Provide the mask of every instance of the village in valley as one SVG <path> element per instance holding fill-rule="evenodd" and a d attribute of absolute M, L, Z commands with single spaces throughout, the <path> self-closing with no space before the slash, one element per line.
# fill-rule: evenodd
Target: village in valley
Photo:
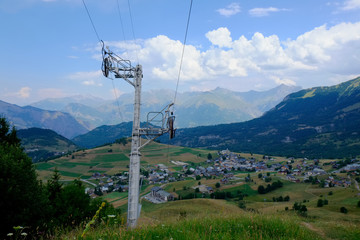
<path fill-rule="evenodd" d="M 246 158 L 227 149 L 217 152 L 217 155 L 209 153 L 205 162 L 195 163 L 170 160 L 169 166 L 163 163 L 150 166 L 141 166 L 141 187 L 147 185 L 152 186 L 150 191 L 141 197 L 153 203 L 161 203 L 173 200 L 179 200 L 182 198 L 174 191 L 165 191 L 164 188 L 168 183 L 179 182 L 189 179 L 197 180 L 199 184 L 192 187 L 194 192 L 201 193 L 203 197 L 208 196 L 212 196 L 220 185 L 234 185 L 249 182 L 253 182 L 254 178 L 263 180 L 264 184 L 271 182 L 276 175 L 276 179 L 298 183 L 318 184 L 321 188 L 342 187 L 349 187 L 353 182 L 358 186 L 360 167 L 360 161 L 355 158 L 353 159 L 339 160 L 301 159 L 289 158 L 278 160 L 274 157 L 264 155 L 261 159 L 251 156 Z M 86 188 L 86 192 L 90 197 L 94 198 L 108 194 L 112 192 L 128 192 L 128 172 L 124 171 L 114 175 L 110 175 L 103 173 L 95 172 L 86 182 L 91 183 L 92 187 Z M 201 184 L 201 179 L 213 179 L 217 183 L 211 185 Z M 177 171 L 171 166 L 176 166 Z"/>

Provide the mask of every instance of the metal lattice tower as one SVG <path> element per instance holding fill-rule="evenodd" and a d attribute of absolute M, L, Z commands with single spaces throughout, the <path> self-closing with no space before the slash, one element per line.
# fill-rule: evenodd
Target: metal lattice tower
<path fill-rule="evenodd" d="M 147 124 L 146 128 L 140 128 L 140 116 L 141 94 L 141 85 L 143 76 L 142 71 L 142 66 L 138 65 L 132 68 L 130 60 L 124 60 L 109 50 L 106 51 L 103 46 L 102 52 L 103 58 L 102 70 L 105 77 L 109 77 L 109 73 L 113 73 L 116 78 L 122 78 L 134 87 L 135 91 L 134 108 L 134 112 L 130 159 L 129 182 L 128 205 L 127 226 L 134 229 L 137 225 L 137 220 L 140 214 L 141 206 L 139 202 L 140 182 L 140 160 L 141 156 L 140 149 L 156 138 L 167 132 L 171 133 L 169 138 L 173 138 L 175 134 L 174 123 L 175 117 L 170 114 L 170 107 L 174 104 L 170 104 L 161 111 L 149 113 L 147 116 Z M 147 137 L 147 141 L 143 144 L 141 144 L 141 136 Z M 152 125 L 154 121 L 157 126 Z"/>

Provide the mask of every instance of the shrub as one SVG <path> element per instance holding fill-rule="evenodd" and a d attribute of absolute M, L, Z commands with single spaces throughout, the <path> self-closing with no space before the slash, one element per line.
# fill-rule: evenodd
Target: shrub
<path fill-rule="evenodd" d="M 317 206 L 318 207 L 322 207 L 324 204 L 322 199 L 318 199 Z"/>
<path fill-rule="evenodd" d="M 295 202 L 293 206 L 293 210 L 295 211 L 302 216 L 307 216 L 307 207 L 304 205 L 303 205 L 300 203 Z"/>
<path fill-rule="evenodd" d="M 341 207 L 340 210 L 341 213 L 347 214 L 348 212 L 348 211 L 345 207 Z"/>
<path fill-rule="evenodd" d="M 239 201 L 239 205 L 238 203 L 239 208 L 244 209 L 246 209 L 246 206 L 244 202 L 243 201 Z"/>

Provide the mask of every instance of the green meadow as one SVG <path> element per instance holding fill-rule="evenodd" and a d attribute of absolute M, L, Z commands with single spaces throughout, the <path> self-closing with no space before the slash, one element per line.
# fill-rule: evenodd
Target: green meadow
<path fill-rule="evenodd" d="M 77 178 L 89 178 L 94 172 L 105 173 L 111 175 L 123 172 L 128 170 L 129 163 L 130 143 L 125 146 L 119 144 L 114 144 L 110 145 L 104 146 L 98 148 L 78 151 L 63 157 L 45 162 L 34 164 L 41 179 L 45 180 L 49 179 L 55 168 L 59 170 L 65 180 L 69 180 Z M 167 165 L 171 169 L 181 170 L 181 166 L 176 165 L 171 161 L 177 161 L 199 163 L 205 161 L 208 153 L 210 152 L 214 154 L 217 152 L 199 149 L 194 149 L 174 146 L 170 146 L 156 143 L 151 143 L 142 149 L 141 165 L 146 166 L 154 166 L 160 163 Z"/>
<path fill-rule="evenodd" d="M 161 187 L 176 197 L 188 195 L 193 195 L 198 198 L 193 199 L 173 201 L 162 204 L 153 204 L 142 198 L 155 185 L 141 185 L 141 214 L 139 220 L 140 229 L 126 230 L 127 192 L 114 192 L 103 195 L 104 199 L 123 212 L 118 218 L 117 224 L 110 224 L 105 220 L 101 220 L 96 227 L 90 230 L 85 239 L 259 239 L 357 239 L 360 234 L 360 209 L 357 205 L 360 200 L 360 192 L 353 186 L 346 188 L 342 187 L 322 188 L 318 184 L 304 183 L 294 183 L 287 180 L 285 176 L 275 172 L 269 173 L 272 179 L 270 183 L 280 180 L 284 186 L 265 194 L 258 194 L 257 189 L 260 184 L 264 186 L 270 184 L 259 178 L 257 171 L 253 173 L 234 171 L 235 179 L 226 184 L 221 184 L 217 189 L 217 183 L 221 181 L 221 177 L 196 180 L 192 178 L 187 178 L 183 181 L 167 183 Z M 38 173 L 41 179 L 48 180 L 56 167 L 62 176 L 62 180 L 87 179 L 95 172 L 111 174 L 128 171 L 130 145 L 113 144 L 93 149 L 79 151 L 67 156 L 46 162 L 35 164 Z M 183 168 L 172 161 L 186 162 L 195 165 L 204 164 L 209 153 L 216 157 L 216 151 L 169 146 L 157 143 L 152 143 L 142 149 L 141 165 L 144 167 L 155 166 L 160 163 L 164 164 L 174 171 L 179 171 Z M 222 200 L 218 199 L 202 198 L 201 194 L 195 194 L 195 189 L 199 184 L 210 186 L 216 191 L 229 192 L 234 197 Z M 57 235 L 62 239 L 79 239 L 83 228 L 79 227 Z M 292 209 L 295 202 L 304 204 L 307 208 L 306 216 L 299 215 Z M 286 202 L 274 202 L 273 198 L 289 196 L 290 200 Z M 267 163 L 286 162 L 285 158 L 277 157 Z M 319 199 L 327 200 L 328 204 L 321 207 L 316 206 Z M 244 208 L 239 208 L 239 192 L 246 196 L 241 200 Z M 340 212 L 340 207 L 345 207 L 349 211 L 345 214 Z M 263 156 L 253 154 L 254 159 L 261 160 Z M 245 178 L 249 173 L 251 180 L 246 183 Z M 244 154 L 240 154 L 245 157 L 251 157 Z M 340 175 L 346 178 L 346 173 Z M 332 170 L 328 167 L 327 171 Z"/>

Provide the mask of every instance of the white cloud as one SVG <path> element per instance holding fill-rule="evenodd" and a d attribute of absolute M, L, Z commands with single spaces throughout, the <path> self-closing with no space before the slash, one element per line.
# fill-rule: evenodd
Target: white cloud
<path fill-rule="evenodd" d="M 102 83 L 103 78 L 102 77 L 102 71 L 100 70 L 96 71 L 84 72 L 77 72 L 68 76 L 69 79 L 74 80 L 81 81 L 82 84 L 88 86 L 100 86 L 104 85 Z"/>
<path fill-rule="evenodd" d="M 183 46 L 181 42 L 179 41 L 172 40 L 165 36 L 161 35 L 144 41 L 144 46 L 138 53 L 140 60 L 144 66 L 150 66 L 154 78 L 158 78 L 166 80 L 176 80 L 178 76 L 180 65 Z M 193 46 L 187 45 L 185 49 L 183 62 L 182 63 L 182 70 L 181 77 L 183 81 L 200 79 L 204 77 L 204 73 L 201 64 L 201 53 Z"/>
<path fill-rule="evenodd" d="M 17 93 L 16 95 L 21 98 L 28 98 L 30 96 L 31 88 L 29 87 L 22 87 Z"/>
<path fill-rule="evenodd" d="M 288 11 L 288 9 L 282 9 L 271 7 L 267 8 L 254 8 L 249 10 L 249 14 L 255 17 L 260 17 L 267 16 L 271 13 L 273 12 Z"/>
<path fill-rule="evenodd" d="M 206 33 L 206 36 L 213 45 L 217 45 L 220 47 L 231 47 L 232 41 L 232 39 L 230 35 L 230 31 L 226 28 L 222 27 L 215 30 Z"/>
<path fill-rule="evenodd" d="M 99 78 L 102 74 L 101 70 L 97 70 L 99 71 L 82 72 L 77 72 L 73 74 L 69 75 L 69 78 L 74 80 L 78 80 L 89 79 Z"/>
<path fill-rule="evenodd" d="M 276 82 L 274 83 L 281 85 L 279 84 L 284 84 L 290 86 L 295 86 L 296 84 L 296 82 L 294 80 L 286 78 L 281 78 L 277 76 L 272 76 L 271 78 Z"/>
<path fill-rule="evenodd" d="M 359 74 L 358 67 L 360 60 L 359 56 L 360 52 L 360 22 L 356 23 L 342 23 L 329 28 L 324 25 L 302 35 L 295 40 L 289 41 L 285 44 L 287 47 L 287 54 L 291 57 L 304 63 L 315 66 L 322 71 L 328 71 L 340 74 Z"/>
<path fill-rule="evenodd" d="M 237 39 L 232 39 L 230 30 L 224 27 L 212 30 L 205 34 L 211 44 L 209 49 L 198 48 L 188 44 L 185 50 L 180 83 L 187 86 L 187 90 L 208 90 L 218 86 L 235 90 L 254 89 L 257 85 L 264 89 L 272 87 L 277 84 L 298 85 L 303 87 L 320 85 L 324 79 L 338 79 L 342 76 L 345 81 L 350 76 L 360 75 L 360 27 L 360 22 L 357 23 L 342 23 L 331 27 L 323 26 L 318 27 L 299 36 L 295 39 L 289 39 L 282 42 L 277 35 L 266 36 L 258 32 L 249 38 L 241 36 Z M 143 66 L 145 81 L 161 82 L 169 88 L 168 82 L 176 83 L 178 75 L 183 46 L 181 42 L 173 40 L 163 35 L 141 41 L 136 44 L 132 44 L 121 42 L 113 42 L 112 45 L 117 47 L 115 51 L 121 56 L 138 56 L 140 62 Z M 82 72 L 71 75 L 72 79 L 82 80 L 84 84 L 97 84 L 101 75 L 100 71 L 86 73 Z M 319 83 L 315 83 L 314 79 L 319 79 Z M 124 59 L 135 59 L 132 57 Z"/>
<path fill-rule="evenodd" d="M 93 80 L 86 80 L 81 82 L 83 83 L 81 84 L 89 86 L 92 85 L 96 85 L 95 81 Z"/>
<path fill-rule="evenodd" d="M 241 12 L 241 9 L 239 3 L 234 2 L 234 3 L 229 4 L 226 8 L 223 8 L 216 10 L 219 14 L 223 16 L 228 17 L 235 15 L 240 12 Z"/>
<path fill-rule="evenodd" d="M 351 10 L 360 9 L 360 0 L 346 0 L 341 9 L 344 10 Z"/>

